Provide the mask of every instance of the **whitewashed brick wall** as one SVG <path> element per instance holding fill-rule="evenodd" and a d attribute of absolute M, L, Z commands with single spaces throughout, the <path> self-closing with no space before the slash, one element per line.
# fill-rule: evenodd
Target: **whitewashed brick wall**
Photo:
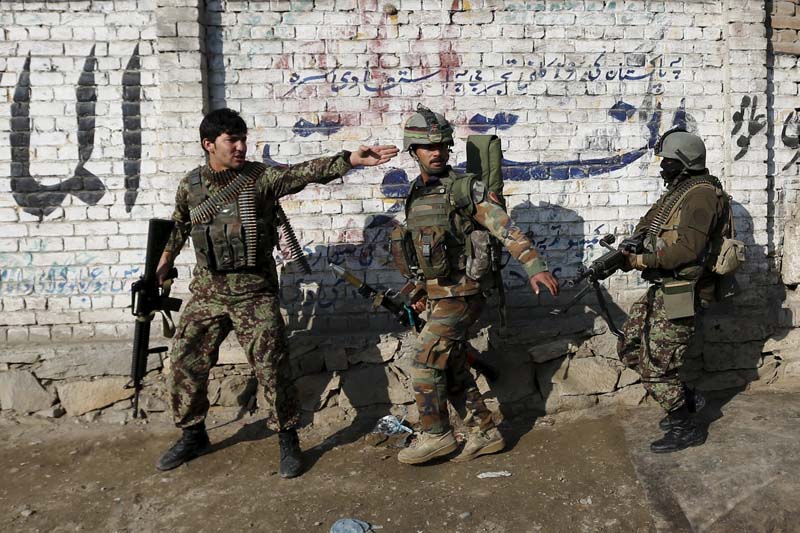
<path fill-rule="evenodd" d="M 0 343 L 53 342 L 126 336 L 132 331 L 128 290 L 141 271 L 147 218 L 170 215 L 176 184 L 184 172 L 203 161 L 196 131 L 204 111 L 226 105 L 241 112 L 250 127 L 250 158 L 292 163 L 368 143 L 401 143 L 401 123 L 419 102 L 444 113 L 458 126 L 453 164 L 465 162 L 464 140 L 472 133 L 497 133 L 503 140 L 506 158 L 520 165 L 505 185 L 510 208 L 564 279 L 599 251 L 595 239 L 608 232 L 623 236 L 661 192 L 657 164 L 649 148 L 657 134 L 681 123 L 704 138 L 709 149 L 708 164 L 737 202 L 737 221 L 752 258 L 738 278 L 744 290 L 737 302 L 755 309 L 778 308 L 782 227 L 797 197 L 799 165 L 791 162 L 797 151 L 798 111 L 796 2 L 776 1 L 768 15 L 762 2 L 547 0 L 299 0 L 293 1 L 111 0 L 101 1 L 0 3 L 0 232 Z M 396 286 L 400 279 L 387 264 L 385 237 L 392 219 L 403 220 L 397 190 L 415 171 L 408 155 L 402 155 L 388 168 L 357 170 L 330 186 L 313 186 L 283 202 L 315 269 L 311 277 L 282 272 L 282 294 L 291 327 L 386 326 L 386 317 L 368 317 L 366 304 L 335 280 L 326 267 L 331 260 L 366 274 L 368 282 Z M 524 286 L 513 260 L 505 273 L 511 306 L 528 308 L 517 316 L 540 316 L 554 305 L 547 295 L 537 301 Z M 609 283 L 612 296 L 624 308 L 640 288 L 636 276 L 620 276 Z M 185 292 L 194 255 L 189 247 L 179 259 L 179 292 Z M 569 171 L 578 167 L 592 175 L 582 179 Z M 25 103 L 25 77 L 29 76 L 29 103 Z M 790 313 L 779 319 L 791 326 Z"/>

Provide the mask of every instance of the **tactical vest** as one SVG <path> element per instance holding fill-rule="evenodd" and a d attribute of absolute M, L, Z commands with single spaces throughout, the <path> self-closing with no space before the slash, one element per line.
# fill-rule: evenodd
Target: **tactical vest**
<path fill-rule="evenodd" d="M 645 247 L 657 254 L 663 249 L 676 243 L 679 236 L 677 231 L 685 202 L 684 201 L 689 192 L 698 188 L 707 188 L 713 190 L 718 197 L 727 199 L 720 183 L 716 177 L 708 175 L 691 177 L 678 185 L 665 199 L 648 228 L 648 232 L 645 241 Z M 717 220 L 715 226 L 711 228 L 708 237 L 708 243 L 704 252 L 694 263 L 683 266 L 677 273 L 679 277 L 686 279 L 697 279 L 702 275 L 704 266 L 712 249 L 712 244 L 721 241 L 726 229 L 725 220 Z"/>
<path fill-rule="evenodd" d="M 469 174 L 460 175 L 452 174 L 431 185 L 413 185 L 406 202 L 406 226 L 401 246 L 393 246 L 393 252 L 403 249 L 413 254 L 411 261 L 414 265 L 405 267 L 410 271 L 416 270 L 428 280 L 442 279 L 469 271 L 474 253 L 479 250 L 475 242 L 483 242 L 488 246 L 488 237 L 482 238 L 487 232 L 473 222 L 470 215 L 474 212 L 473 186 L 479 188 L 482 195 L 484 190 L 481 182 L 474 183 L 474 176 Z M 477 280 L 488 274 L 489 268 L 482 272 L 469 272 L 471 279 Z M 395 262 L 400 262 L 395 254 Z"/>
<path fill-rule="evenodd" d="M 260 163 L 248 162 L 242 171 L 212 196 L 198 167 L 188 175 L 189 194 L 188 199 L 192 224 L 191 235 L 196 254 L 198 267 L 224 273 L 262 269 L 266 264 L 266 257 L 271 253 L 277 241 L 275 211 L 255 197 L 256 181 L 266 168 Z"/>

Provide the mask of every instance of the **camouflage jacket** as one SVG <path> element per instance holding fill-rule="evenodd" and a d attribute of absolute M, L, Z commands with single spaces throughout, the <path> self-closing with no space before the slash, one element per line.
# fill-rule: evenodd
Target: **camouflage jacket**
<path fill-rule="evenodd" d="M 308 184 L 317 183 L 324 184 L 341 177 L 352 168 L 349 163 L 349 153 L 345 151 L 335 156 L 318 158 L 313 160 L 285 167 L 267 167 L 256 182 L 256 205 L 266 209 L 273 207 L 278 198 L 299 192 Z M 200 282 L 220 294 L 239 294 L 262 291 L 277 292 L 278 284 L 276 265 L 269 250 L 265 267 L 259 271 L 215 273 L 205 268 L 195 267 L 190 290 Z M 171 218 L 177 223 L 164 249 L 175 257 L 179 254 L 191 232 L 188 173 L 179 183 L 176 195 L 175 208 Z M 206 164 L 201 169 L 201 175 L 210 193 L 215 194 L 224 182 L 219 179 L 223 173 L 215 173 Z M 257 215 L 274 224 L 275 218 L 272 213 L 262 212 Z"/>
<path fill-rule="evenodd" d="M 467 216 L 480 227 L 484 228 L 501 242 L 511 255 L 520 262 L 529 277 L 548 270 L 547 264 L 536 248 L 500 205 L 498 200 L 492 198 L 492 193 L 486 193 L 473 204 L 472 213 L 461 213 Z M 463 270 L 452 274 L 445 279 L 438 278 L 426 280 L 424 285 L 428 298 L 433 299 L 472 295 L 490 289 L 493 283 L 491 279 L 476 281 L 469 278 Z M 429 186 L 437 183 L 429 181 L 426 185 L 419 176 L 411 187 Z M 457 178 L 461 176 L 450 167 L 448 177 Z M 480 184 L 479 177 L 474 179 Z"/>

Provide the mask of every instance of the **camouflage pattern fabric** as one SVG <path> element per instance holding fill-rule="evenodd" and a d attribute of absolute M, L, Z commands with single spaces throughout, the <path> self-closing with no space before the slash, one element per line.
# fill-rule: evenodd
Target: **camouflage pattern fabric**
<path fill-rule="evenodd" d="M 274 206 L 274 201 L 284 196 L 297 193 L 310 183 L 324 184 L 341 177 L 351 169 L 348 152 L 343 152 L 335 156 L 319 158 L 283 168 L 265 167 L 263 174 L 256 181 L 255 199 L 257 208 Z M 171 218 L 176 222 L 176 226 L 164 250 L 177 256 L 191 232 L 190 207 L 189 202 L 190 188 L 187 174 L 180 182 L 177 189 L 175 207 Z M 233 171 L 214 172 L 205 164 L 201 169 L 201 173 L 210 194 L 214 195 L 230 181 Z M 271 222 L 276 220 L 273 213 L 269 213 Z"/>
<path fill-rule="evenodd" d="M 494 193 L 488 193 L 483 200 L 474 204 L 474 210 L 471 214 L 459 213 L 459 215 L 470 219 L 490 232 L 492 236 L 498 239 L 511 255 L 521 263 L 529 278 L 548 269 L 546 262 L 534 245 L 499 204 L 499 200 Z M 460 297 L 477 294 L 492 288 L 494 280 L 489 276 L 479 281 L 471 280 L 463 269 L 452 271 L 447 277 L 427 279 L 425 283 L 428 299 L 434 299 Z M 460 179 L 463 175 L 448 167 L 448 173 L 441 179 L 450 180 Z M 412 189 L 426 186 L 419 176 L 412 185 Z M 438 182 L 434 176 L 426 187 L 435 186 Z M 472 176 L 473 182 L 480 182 L 480 177 Z M 408 201 L 414 202 L 413 193 Z M 410 205 L 406 212 L 411 213 Z"/>
<path fill-rule="evenodd" d="M 641 375 L 643 385 L 649 394 L 668 412 L 682 407 L 686 402 L 682 378 L 685 379 L 684 366 L 692 366 L 685 359 L 696 328 L 696 316 L 674 320 L 668 319 L 664 308 L 663 293 L 659 286 L 653 285 L 631 308 L 629 317 L 622 327 L 622 331 L 625 337 L 618 342 L 618 355 L 623 362 Z"/>
<path fill-rule="evenodd" d="M 219 346 L 231 330 L 235 331 L 249 363 L 254 370 L 265 400 L 267 428 L 276 431 L 293 428 L 299 423 L 299 400 L 291 376 L 283 320 L 280 313 L 277 295 L 268 292 L 233 295 L 219 295 L 214 285 L 193 280 L 192 289 L 193 294 L 181 316 L 171 354 L 171 368 L 170 391 L 174 421 L 179 428 L 188 427 L 204 421 L 209 407 L 208 394 L 208 381 L 210 370 L 217 363 Z"/>
<path fill-rule="evenodd" d="M 467 364 L 465 347 L 468 329 L 479 317 L 486 300 L 482 293 L 471 296 L 430 300 L 432 308 L 426 325 L 421 332 L 412 371 L 412 384 L 419 413 L 422 432 L 439 434 L 450 430 L 447 402 L 448 398 L 468 425 L 477 426 L 484 430 L 494 426 L 490 412 L 483 402 L 480 392 Z"/>
<path fill-rule="evenodd" d="M 184 428 L 202 422 L 209 408 L 207 393 L 209 373 L 218 360 L 218 348 L 231 330 L 235 331 L 263 392 L 267 411 L 266 426 L 275 431 L 293 428 L 299 423 L 299 403 L 296 390 L 292 384 L 283 321 L 279 310 L 277 272 L 271 250 L 258 250 L 265 258 L 262 268 L 219 274 L 205 268 L 195 267 L 190 288 L 192 295 L 181 316 L 171 354 L 172 374 L 170 382 L 173 416 L 177 427 Z M 298 192 L 310 183 L 327 183 L 342 176 L 351 169 L 348 151 L 335 156 L 320 158 L 283 168 L 265 167 L 263 174 L 257 179 L 255 196 L 257 215 L 268 224 L 267 232 L 274 232 L 276 199 Z M 172 218 L 177 225 L 164 249 L 177 257 L 191 232 L 188 173 L 179 184 Z M 228 172 L 213 172 L 206 164 L 200 170 L 210 194 L 216 194 L 229 180 Z"/>

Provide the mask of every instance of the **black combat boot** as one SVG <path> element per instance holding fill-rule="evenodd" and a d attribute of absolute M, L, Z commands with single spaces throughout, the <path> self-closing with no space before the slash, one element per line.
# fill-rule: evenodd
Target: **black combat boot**
<path fill-rule="evenodd" d="M 690 414 L 698 413 L 706 406 L 706 398 L 698 391 L 690 389 L 684 385 L 684 390 L 686 401 L 686 405 Z M 672 428 L 673 421 L 669 414 L 668 414 L 659 421 L 659 426 L 662 431 L 667 432 Z"/>
<path fill-rule="evenodd" d="M 201 423 L 184 429 L 181 438 L 168 450 L 159 458 L 156 467 L 159 470 L 164 471 L 173 469 L 193 459 L 206 452 L 210 449 L 210 442 L 205 427 L 204 423 Z"/>
<path fill-rule="evenodd" d="M 663 438 L 651 443 L 650 448 L 653 453 L 669 453 L 682 450 L 689 447 L 702 445 L 706 439 L 706 432 L 699 428 L 691 417 L 688 407 L 684 406 L 676 410 L 670 412 L 668 416 L 671 420 L 671 427 Z"/>
<path fill-rule="evenodd" d="M 299 440 L 296 430 L 292 429 L 279 432 L 280 459 L 279 474 L 282 478 L 291 478 L 299 476 L 303 470 L 303 464 Z"/>

